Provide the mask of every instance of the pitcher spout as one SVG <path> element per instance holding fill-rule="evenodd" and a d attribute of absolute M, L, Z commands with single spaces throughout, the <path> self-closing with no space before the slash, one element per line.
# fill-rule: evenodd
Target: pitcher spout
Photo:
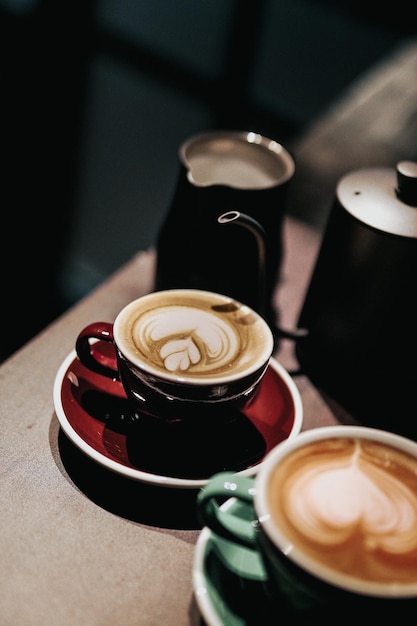
<path fill-rule="evenodd" d="M 223 213 L 218 218 L 218 223 L 223 224 L 238 224 L 248 229 L 255 237 L 257 245 L 258 257 L 258 281 L 259 295 L 258 310 L 261 315 L 265 317 L 267 313 L 266 290 L 266 275 L 265 258 L 266 254 L 265 231 L 258 221 L 247 214 L 234 210 Z"/>

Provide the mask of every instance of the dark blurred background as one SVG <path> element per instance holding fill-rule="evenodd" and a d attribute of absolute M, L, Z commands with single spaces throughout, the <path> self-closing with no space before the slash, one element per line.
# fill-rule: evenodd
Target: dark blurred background
<path fill-rule="evenodd" d="M 306 0 L 209 0 L 0 0 L 0 32 L 3 49 L 2 100 L 4 106 L 2 131 L 2 287 L 0 360 L 5 358 L 134 255 L 152 246 L 171 200 L 179 169 L 178 146 L 193 133 L 219 128 L 257 131 L 290 147 L 360 74 L 393 52 L 401 42 L 417 35 L 411 3 L 401 0 L 384 6 L 366 1 Z"/>

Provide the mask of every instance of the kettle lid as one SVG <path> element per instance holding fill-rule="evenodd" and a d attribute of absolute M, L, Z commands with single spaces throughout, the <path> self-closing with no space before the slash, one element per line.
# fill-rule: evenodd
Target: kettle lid
<path fill-rule="evenodd" d="M 395 235 L 412 238 L 417 238 L 417 162 L 409 161 L 400 161 L 395 169 L 387 168 L 375 168 L 358 170 L 345 175 L 339 182 L 337 186 L 337 196 L 343 207 L 355 218 L 368 225 L 381 231 Z"/>

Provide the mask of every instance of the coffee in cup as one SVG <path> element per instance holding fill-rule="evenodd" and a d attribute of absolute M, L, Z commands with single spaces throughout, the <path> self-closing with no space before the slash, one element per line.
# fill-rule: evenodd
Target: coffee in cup
<path fill-rule="evenodd" d="M 246 550 L 250 549 L 258 554 L 264 568 L 264 582 L 274 610 L 278 611 L 287 606 L 294 615 L 329 623 L 334 621 L 336 608 L 340 615 L 358 618 L 362 609 L 371 609 L 374 615 L 393 616 L 406 606 L 417 607 L 417 443 L 393 433 L 365 427 L 347 426 L 330 426 L 303 432 L 293 439 L 281 443 L 267 455 L 255 479 L 224 472 L 216 475 L 199 494 L 198 505 L 202 521 L 212 529 L 215 536 L 225 537 Z M 222 509 L 219 505 L 228 494 L 253 506 L 253 521 L 239 519 L 239 514 Z M 241 576 L 252 578 L 254 573 L 246 570 L 245 562 L 250 564 L 250 559 L 235 559 L 233 563 L 241 562 Z M 228 562 L 226 553 L 224 560 L 226 567 Z"/>
<path fill-rule="evenodd" d="M 140 412 L 169 422 L 218 418 L 232 410 L 240 410 L 251 400 L 268 366 L 274 345 L 273 336 L 269 326 L 263 318 L 248 306 L 221 294 L 195 289 L 174 289 L 150 293 L 131 302 L 118 314 L 113 324 L 108 322 L 92 323 L 82 330 L 76 341 L 76 350 L 79 358 L 85 366 L 100 374 L 120 379 L 128 397 Z M 92 340 L 97 339 L 114 344 L 117 356 L 117 369 L 97 357 Z"/>

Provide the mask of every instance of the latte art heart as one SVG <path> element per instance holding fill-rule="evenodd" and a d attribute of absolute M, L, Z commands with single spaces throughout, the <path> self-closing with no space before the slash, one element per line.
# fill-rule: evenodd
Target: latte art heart
<path fill-rule="evenodd" d="M 224 369 L 236 359 L 240 348 L 239 337 L 233 326 L 220 317 L 210 312 L 186 306 L 159 307 L 157 311 L 151 311 L 141 316 L 133 331 L 136 338 L 136 343 L 149 353 L 158 354 L 161 364 L 168 372 L 180 372 L 192 370 L 193 372 L 206 373 L 220 369 Z"/>
<path fill-rule="evenodd" d="M 195 365 L 201 361 L 201 352 L 191 336 L 185 339 L 169 340 L 163 345 L 160 351 L 160 354 L 165 366 L 168 371 L 186 371 L 193 365 Z"/>
<path fill-rule="evenodd" d="M 165 393 L 168 385 L 172 396 L 183 395 L 190 400 L 190 395 L 209 398 L 211 402 L 230 395 L 237 396 L 243 393 L 252 393 L 266 370 L 274 345 L 273 334 L 267 322 L 248 306 L 224 295 L 197 289 L 169 289 L 158 292 L 152 292 L 129 303 L 116 317 L 113 327 L 114 340 L 120 356 L 130 364 L 129 368 L 137 379 L 147 380 L 147 385 L 157 389 L 161 383 Z M 179 387 L 172 389 L 177 383 L 188 385 L 180 391 Z M 201 384 L 202 395 L 196 389 Z"/>
<path fill-rule="evenodd" d="M 351 535 L 359 532 L 368 548 L 374 550 L 380 549 L 394 553 L 400 553 L 417 546 L 417 497 L 407 486 L 384 470 L 363 459 L 361 459 L 358 449 L 351 459 L 332 459 L 308 470 L 305 466 L 293 476 L 288 495 L 287 509 L 289 518 L 296 528 L 313 540 L 325 546 L 330 546 L 347 540 Z"/>
<path fill-rule="evenodd" d="M 293 451 L 281 461 L 271 477 L 269 487 L 272 516 L 288 541 L 285 548 L 288 553 L 295 550 L 334 572 L 372 583 L 403 585 L 417 582 L 417 462 L 415 458 L 380 442 L 347 438 L 330 438 L 322 441 L 312 442 Z"/>

